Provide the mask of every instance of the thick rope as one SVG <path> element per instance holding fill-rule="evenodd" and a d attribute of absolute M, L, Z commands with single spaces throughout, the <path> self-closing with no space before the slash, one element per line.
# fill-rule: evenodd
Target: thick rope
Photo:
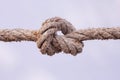
<path fill-rule="evenodd" d="M 56 53 L 58 53 L 62 51 L 66 53 L 69 53 L 73 55 L 77 55 L 78 53 L 82 52 L 82 49 L 84 45 L 82 41 L 87 40 L 92 40 L 96 39 L 100 40 L 115 39 L 120 39 L 120 27 L 106 28 L 98 28 L 84 29 L 76 30 L 74 26 L 69 22 L 64 19 L 58 17 L 54 17 L 54 18 L 47 19 L 42 25 L 43 26 L 39 29 L 41 30 L 34 30 L 16 29 L 0 29 L 0 41 L 10 42 L 11 41 L 35 41 L 42 54 L 54 55 Z M 61 31 L 64 35 L 59 35 L 58 36 L 57 31 Z"/>
<path fill-rule="evenodd" d="M 0 29 L 0 41 L 10 42 L 13 41 L 24 41 L 22 40 L 29 41 L 36 41 L 37 40 L 36 31 L 28 30 L 16 28 L 17 29 Z"/>

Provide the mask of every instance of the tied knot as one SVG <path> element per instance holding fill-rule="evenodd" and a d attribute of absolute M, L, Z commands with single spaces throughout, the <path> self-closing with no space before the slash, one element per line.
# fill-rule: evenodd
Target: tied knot
<path fill-rule="evenodd" d="M 65 35 L 66 35 L 73 32 L 74 30 L 75 32 L 75 29 L 73 25 L 71 23 L 64 19 L 57 17 L 55 17 L 53 18 L 48 19 L 44 22 L 43 23 L 41 28 L 38 32 L 37 39 L 37 45 L 40 50 L 42 54 L 47 54 L 51 56 L 62 51 L 66 53 L 69 53 L 73 55 L 77 55 L 77 53 L 80 53 L 82 51 L 83 43 L 79 41 L 76 39 L 71 38 L 67 38 Z M 59 35 L 58 36 L 57 31 L 61 31 L 63 34 L 63 35 Z"/>

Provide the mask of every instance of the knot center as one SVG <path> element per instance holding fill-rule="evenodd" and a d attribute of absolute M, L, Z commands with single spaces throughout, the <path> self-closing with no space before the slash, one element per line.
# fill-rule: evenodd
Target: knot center
<path fill-rule="evenodd" d="M 72 39 L 68 39 L 64 36 L 65 35 L 68 34 L 74 31 L 75 31 L 75 29 L 71 23 L 64 19 L 57 17 L 52 18 L 48 19 L 44 22 L 43 22 L 42 26 L 38 32 L 38 36 L 37 43 L 38 49 L 39 47 L 43 55 L 44 54 L 53 55 L 53 54 L 63 51 L 67 53 L 76 53 L 79 51 L 71 51 L 75 49 L 76 49 L 75 45 L 73 45 L 73 41 L 74 42 L 76 41 Z M 57 31 L 60 31 L 64 34 L 64 35 L 63 35 L 59 35 L 58 36 Z M 74 49 L 70 48 L 71 45 Z M 70 41 L 72 42 L 69 42 Z"/>

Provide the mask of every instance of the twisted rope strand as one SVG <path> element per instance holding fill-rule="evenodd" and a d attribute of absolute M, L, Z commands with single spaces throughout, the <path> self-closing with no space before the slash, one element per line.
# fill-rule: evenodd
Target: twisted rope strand
<path fill-rule="evenodd" d="M 120 39 L 120 27 L 106 28 L 98 28 L 84 29 L 76 30 L 74 26 L 71 23 L 64 19 L 58 17 L 54 17 L 54 18 L 47 19 L 42 25 L 43 26 L 39 29 L 41 30 L 27 30 L 18 28 L 16 29 L 0 29 L 0 41 L 8 42 L 15 41 L 32 41 L 36 42 L 38 47 L 40 50 L 42 54 L 47 54 L 51 56 L 62 51 L 68 54 L 68 53 L 74 55 L 74 56 L 81 52 L 82 52 L 83 45 L 84 47 L 83 41 L 88 40 L 93 40 L 95 39 L 102 40 L 115 39 L 113 40 Z M 61 31 L 63 34 L 64 35 L 59 35 L 58 36 L 57 31 Z"/>
<path fill-rule="evenodd" d="M 15 29 L 0 29 L 0 41 L 8 42 L 15 41 L 36 41 L 37 39 L 37 35 L 36 37 L 37 33 L 36 35 L 37 31 L 33 30 L 28 30 L 17 28 Z"/>
<path fill-rule="evenodd" d="M 78 39 L 79 41 L 90 40 L 98 39 L 99 40 L 103 40 L 112 39 L 117 40 L 115 39 L 120 39 L 120 27 L 114 27 L 110 28 L 96 28 L 86 29 L 82 30 L 82 29 L 71 33 L 66 35 L 64 35 L 68 38 Z"/>

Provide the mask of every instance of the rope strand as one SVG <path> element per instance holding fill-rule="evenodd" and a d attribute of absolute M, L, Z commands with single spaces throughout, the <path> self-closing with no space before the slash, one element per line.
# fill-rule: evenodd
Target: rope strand
<path fill-rule="evenodd" d="M 32 30 L 34 31 L 30 30 L 28 30 L 17 28 L 15 29 L 0 29 L 0 41 L 8 42 L 15 41 L 36 41 L 37 40 L 36 33 L 37 31 Z"/>
<path fill-rule="evenodd" d="M 74 55 L 74 56 L 82 52 L 82 49 L 84 45 L 82 41 L 89 40 L 93 40 L 95 39 L 102 40 L 115 39 L 113 40 L 120 39 L 120 27 L 106 28 L 98 28 L 84 29 L 76 30 L 74 26 L 71 23 L 64 19 L 58 17 L 54 17 L 54 18 L 47 19 L 42 25 L 43 26 L 39 29 L 41 30 L 27 30 L 18 28 L 16 29 L 0 29 L 0 41 L 8 42 L 15 41 L 32 41 L 36 42 L 38 47 L 40 50 L 42 54 L 47 54 L 51 56 L 62 51 L 68 54 L 68 53 Z M 57 31 L 61 31 L 64 35 L 59 35 L 58 36 Z"/>
<path fill-rule="evenodd" d="M 120 39 L 120 27 L 114 27 L 110 28 L 95 28 L 80 30 L 76 31 L 66 35 L 65 36 L 69 38 L 78 39 L 80 41 L 88 40 L 92 40 L 96 39 L 101 40 L 114 39 L 115 40 L 116 39 Z"/>

